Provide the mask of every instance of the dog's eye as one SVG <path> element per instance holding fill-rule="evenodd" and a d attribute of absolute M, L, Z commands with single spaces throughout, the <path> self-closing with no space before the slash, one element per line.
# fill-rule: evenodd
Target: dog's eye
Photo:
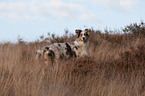
<path fill-rule="evenodd" d="M 85 33 L 84 36 L 86 35 Z"/>
<path fill-rule="evenodd" d="M 82 37 L 82 34 L 81 35 Z"/>

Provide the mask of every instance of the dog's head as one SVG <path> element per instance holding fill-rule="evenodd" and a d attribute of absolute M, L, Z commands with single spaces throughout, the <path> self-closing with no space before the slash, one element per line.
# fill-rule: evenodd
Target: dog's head
<path fill-rule="evenodd" d="M 90 29 L 85 29 L 84 31 L 80 30 L 76 30 L 77 38 L 81 41 L 85 42 L 88 41 L 89 36 L 90 32 Z"/>

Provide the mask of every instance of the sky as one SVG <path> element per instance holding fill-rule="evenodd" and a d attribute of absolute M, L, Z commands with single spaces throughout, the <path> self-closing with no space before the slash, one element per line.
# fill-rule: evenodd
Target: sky
<path fill-rule="evenodd" d="M 19 36 L 24 39 L 23 40 L 28 42 L 32 42 L 40 38 L 41 35 L 47 36 L 48 33 L 52 34 L 56 34 L 57 36 L 61 36 L 66 32 L 63 30 L 69 30 L 70 33 L 75 34 L 75 30 L 77 29 L 81 29 L 92 28 L 95 30 L 100 30 L 103 32 L 105 28 L 116 29 L 120 29 L 132 23 L 140 23 L 142 19 L 144 22 L 145 18 L 145 11 L 144 13 L 145 8 L 144 3 L 145 5 L 145 0 L 0 0 L 0 42 L 6 42 L 8 41 L 13 42 L 17 42 L 18 36 Z"/>

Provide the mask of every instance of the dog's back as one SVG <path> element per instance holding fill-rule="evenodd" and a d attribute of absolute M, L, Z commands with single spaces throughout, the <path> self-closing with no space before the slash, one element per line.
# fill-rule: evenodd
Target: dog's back
<path fill-rule="evenodd" d="M 73 42 L 71 43 L 54 43 L 48 46 L 46 46 L 40 49 L 36 52 L 36 58 L 37 58 L 41 56 L 45 57 L 46 54 L 48 57 L 49 58 L 53 58 L 51 57 L 52 55 L 54 60 L 55 58 L 55 61 L 59 59 L 65 58 L 66 59 L 67 59 L 71 57 L 78 57 L 77 52 L 78 48 Z"/>

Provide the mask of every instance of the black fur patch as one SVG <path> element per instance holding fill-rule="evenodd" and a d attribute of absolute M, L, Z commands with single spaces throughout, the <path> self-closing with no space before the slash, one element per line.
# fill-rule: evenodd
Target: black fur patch
<path fill-rule="evenodd" d="M 48 55 L 52 61 L 53 62 L 54 62 L 55 56 L 55 55 L 54 51 L 50 50 L 49 49 L 49 54 Z"/>
<path fill-rule="evenodd" d="M 59 44 L 58 42 L 58 46 L 62 46 Z"/>
<path fill-rule="evenodd" d="M 77 57 L 75 51 L 72 51 L 73 56 L 76 58 Z"/>
<path fill-rule="evenodd" d="M 70 57 L 74 57 L 72 56 L 76 57 L 76 53 L 73 51 L 72 50 L 69 44 L 68 43 L 64 43 L 66 44 L 66 51 L 67 49 L 66 54 L 69 55 Z"/>
<path fill-rule="evenodd" d="M 86 36 L 90 37 L 89 36 L 88 33 L 86 31 Z"/>
<path fill-rule="evenodd" d="M 80 31 L 77 37 L 79 38 L 81 32 Z"/>
<path fill-rule="evenodd" d="M 76 32 L 78 36 L 76 37 L 79 37 L 81 32 L 83 31 L 81 30 L 76 30 Z"/>
<path fill-rule="evenodd" d="M 73 47 L 77 50 L 78 50 L 78 47 L 77 46 Z"/>
<path fill-rule="evenodd" d="M 45 50 L 42 52 L 45 53 L 47 51 Z"/>
<path fill-rule="evenodd" d="M 49 50 L 49 47 L 46 46 L 45 49 L 48 50 Z"/>
<path fill-rule="evenodd" d="M 43 57 L 46 51 L 45 49 L 43 52 Z"/>

